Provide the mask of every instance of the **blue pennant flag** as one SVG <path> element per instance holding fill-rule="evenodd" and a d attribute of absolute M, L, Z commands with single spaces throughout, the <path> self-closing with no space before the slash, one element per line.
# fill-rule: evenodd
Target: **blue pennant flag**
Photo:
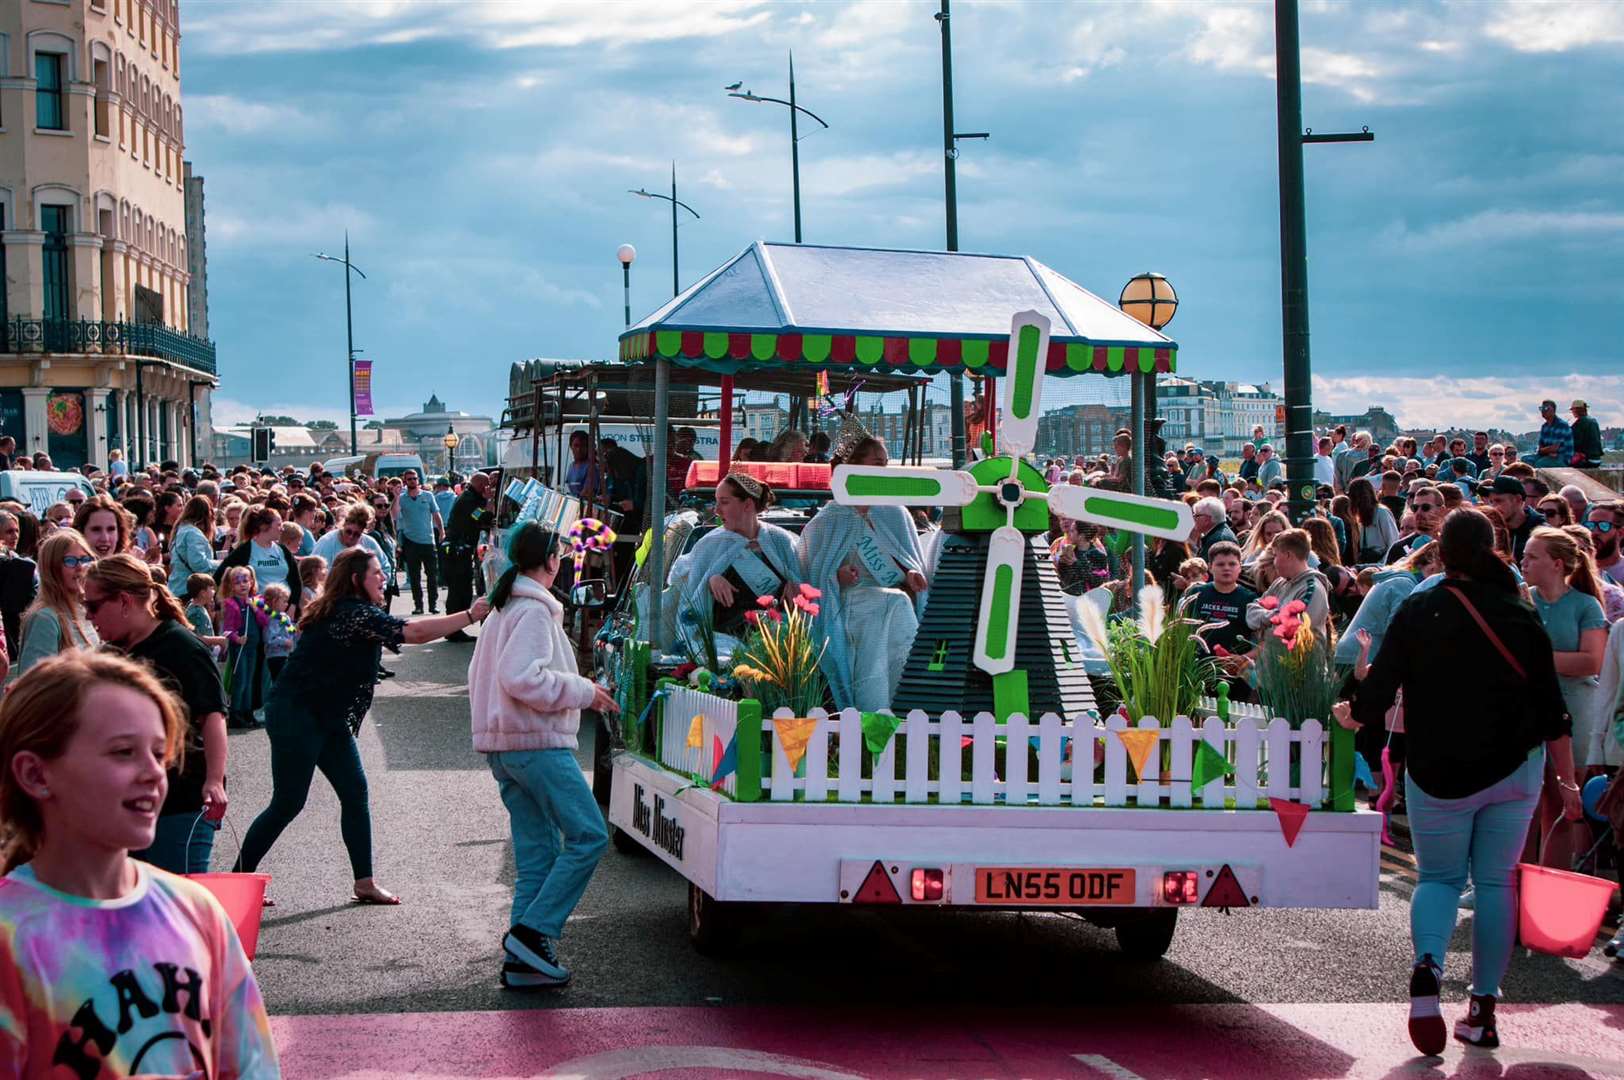
<path fill-rule="evenodd" d="M 1354 782 L 1356 787 L 1361 785 L 1370 790 L 1376 790 L 1376 784 L 1371 769 L 1363 754 L 1355 753 Z"/>
<path fill-rule="evenodd" d="M 721 756 L 714 774 L 711 779 L 711 786 L 713 790 L 719 788 L 724 778 L 736 770 L 738 761 L 737 731 L 735 732 Z"/>

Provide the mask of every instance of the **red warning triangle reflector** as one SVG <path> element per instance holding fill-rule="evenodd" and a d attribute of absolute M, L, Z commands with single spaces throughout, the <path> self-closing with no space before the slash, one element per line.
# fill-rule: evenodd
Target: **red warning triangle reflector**
<path fill-rule="evenodd" d="M 1242 908 L 1250 906 L 1250 901 L 1231 868 L 1226 864 L 1221 869 L 1202 902 L 1201 907 L 1225 907 Z"/>
<path fill-rule="evenodd" d="M 853 897 L 853 904 L 900 904 L 902 899 L 880 860 L 875 862 Z"/>

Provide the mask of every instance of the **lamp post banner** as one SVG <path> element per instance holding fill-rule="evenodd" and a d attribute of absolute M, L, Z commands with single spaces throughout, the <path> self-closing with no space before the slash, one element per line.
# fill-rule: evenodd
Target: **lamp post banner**
<path fill-rule="evenodd" d="M 353 360 L 353 391 L 355 416 L 374 416 L 371 394 L 372 370 L 372 360 Z"/>

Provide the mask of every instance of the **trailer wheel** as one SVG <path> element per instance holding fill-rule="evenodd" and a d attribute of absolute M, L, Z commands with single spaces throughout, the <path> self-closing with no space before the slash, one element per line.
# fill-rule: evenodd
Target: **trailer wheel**
<path fill-rule="evenodd" d="M 691 882 L 689 888 L 688 919 L 689 938 L 694 948 L 702 955 L 717 955 L 726 951 L 736 939 L 739 927 L 737 904 L 717 901 Z"/>
<path fill-rule="evenodd" d="M 608 825 L 610 841 L 615 850 L 624 855 L 632 856 L 644 854 L 646 850 L 642 845 L 623 829 L 613 825 Z"/>
<path fill-rule="evenodd" d="M 1128 958 L 1141 961 L 1153 961 L 1161 959 L 1169 949 L 1175 932 L 1178 910 L 1174 908 L 1153 908 L 1142 912 L 1125 913 L 1123 918 L 1114 928 L 1119 947 Z"/>

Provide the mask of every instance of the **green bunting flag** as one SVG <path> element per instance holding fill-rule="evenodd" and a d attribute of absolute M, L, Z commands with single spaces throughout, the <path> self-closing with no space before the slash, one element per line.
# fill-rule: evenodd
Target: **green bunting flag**
<path fill-rule="evenodd" d="M 1109 554 L 1119 558 L 1132 546 L 1132 534 L 1119 530 L 1113 530 L 1105 534 L 1104 542 Z"/>
<path fill-rule="evenodd" d="M 901 718 L 890 714 L 873 712 L 862 712 L 860 715 L 865 744 L 871 753 L 878 755 L 883 753 L 901 722 Z"/>
<path fill-rule="evenodd" d="M 1198 790 L 1210 782 L 1228 775 L 1233 772 L 1233 767 L 1216 747 L 1206 741 L 1200 741 L 1196 743 L 1197 749 L 1192 770 L 1192 786 Z"/>

